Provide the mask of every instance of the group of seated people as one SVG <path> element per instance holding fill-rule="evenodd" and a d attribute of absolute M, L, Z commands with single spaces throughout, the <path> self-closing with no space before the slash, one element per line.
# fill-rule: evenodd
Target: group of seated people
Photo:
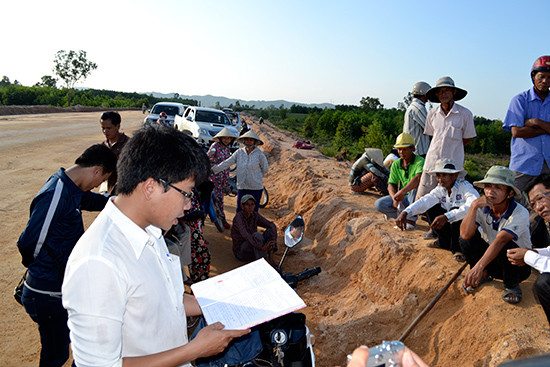
<path fill-rule="evenodd" d="M 523 204 L 526 200 L 523 193 L 516 187 L 514 173 L 508 167 L 494 166 L 489 169 L 482 180 L 471 183 L 465 180 L 466 172 L 461 165 L 448 158 L 438 159 L 430 174 L 435 176 L 438 185 L 423 197 L 416 197 L 416 191 L 422 174 L 424 158 L 415 154 L 414 138 L 405 133 L 399 135 L 394 146 L 400 158 L 391 165 L 387 183 L 387 194 L 374 203 L 376 210 L 395 220 L 396 228 L 403 230 L 416 230 L 417 216 L 424 215 L 436 237 L 427 247 L 450 250 L 455 261 L 468 263 L 470 267 L 463 280 L 462 289 L 468 294 L 474 293 L 481 284 L 497 279 L 502 279 L 505 288 L 502 300 L 515 305 L 522 300 L 521 282 L 529 277 L 532 267 L 542 273 L 536 281 L 535 290 L 550 323 L 550 247 L 546 249 L 534 248 L 531 241 L 529 220 L 530 212 Z M 540 177 L 538 181 L 524 193 L 528 195 L 531 210 L 550 223 L 550 178 Z M 361 183 L 361 177 L 354 182 Z"/>

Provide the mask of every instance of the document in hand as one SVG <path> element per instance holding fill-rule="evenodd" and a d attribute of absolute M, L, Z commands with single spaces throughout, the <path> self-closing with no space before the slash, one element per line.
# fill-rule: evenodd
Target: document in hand
<path fill-rule="evenodd" d="M 201 308 L 207 324 L 211 324 L 219 321 L 225 325 L 225 329 L 246 329 L 307 306 L 296 293 L 264 259 L 260 259 L 253 262 L 212 278 L 193 284 L 191 288 Z"/>

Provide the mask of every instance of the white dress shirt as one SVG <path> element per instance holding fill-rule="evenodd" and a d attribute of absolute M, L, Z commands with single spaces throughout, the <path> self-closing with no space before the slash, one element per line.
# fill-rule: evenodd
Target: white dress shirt
<path fill-rule="evenodd" d="M 111 200 L 77 243 L 69 258 L 62 289 L 64 307 L 68 310 L 73 356 L 78 366 L 121 366 L 123 357 L 142 356 L 162 352 L 188 343 L 185 311 L 183 304 L 184 289 L 179 259 L 169 253 L 159 228 L 150 226 L 144 231 L 118 209 Z"/>
<path fill-rule="evenodd" d="M 550 273 L 550 247 L 546 248 L 541 248 L 537 249 L 538 253 L 533 251 L 527 251 L 524 256 L 524 260 L 527 265 L 529 265 L 537 270 L 542 273 Z"/>

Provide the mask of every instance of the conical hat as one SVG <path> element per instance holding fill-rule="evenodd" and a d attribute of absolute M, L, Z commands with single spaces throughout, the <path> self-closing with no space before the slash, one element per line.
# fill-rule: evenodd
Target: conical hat
<path fill-rule="evenodd" d="M 251 138 L 257 140 L 257 145 L 263 145 L 263 144 L 262 140 L 256 135 L 256 133 L 251 129 L 244 134 L 242 135 L 237 139 L 240 141 L 245 138 Z"/>
<path fill-rule="evenodd" d="M 237 137 L 234 132 L 227 128 L 224 128 L 216 134 L 212 139 L 212 140 L 217 141 L 219 142 L 221 137 L 228 137 L 236 139 Z"/>

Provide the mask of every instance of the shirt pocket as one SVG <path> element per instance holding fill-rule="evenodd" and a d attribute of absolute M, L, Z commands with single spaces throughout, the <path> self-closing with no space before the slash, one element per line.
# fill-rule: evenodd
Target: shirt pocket
<path fill-rule="evenodd" d="M 454 140 L 462 140 L 463 138 L 463 133 L 461 128 L 457 127 L 451 125 L 447 131 L 447 137 Z"/>

